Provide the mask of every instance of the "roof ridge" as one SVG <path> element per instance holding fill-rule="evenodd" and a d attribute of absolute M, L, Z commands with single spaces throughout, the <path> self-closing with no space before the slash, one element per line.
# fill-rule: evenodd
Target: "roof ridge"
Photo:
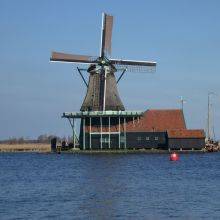
<path fill-rule="evenodd" d="M 182 109 L 148 109 L 145 111 L 182 111 Z"/>

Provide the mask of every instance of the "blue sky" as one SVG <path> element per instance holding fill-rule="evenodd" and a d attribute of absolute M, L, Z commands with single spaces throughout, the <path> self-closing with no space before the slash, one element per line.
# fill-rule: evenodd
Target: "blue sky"
<path fill-rule="evenodd" d="M 155 74 L 127 73 L 120 83 L 119 88 L 121 98 L 127 110 L 145 110 L 149 108 L 180 108 L 179 97 L 183 96 L 187 101 L 185 105 L 185 117 L 189 128 L 205 128 L 207 109 L 207 91 L 213 91 L 219 95 L 212 98 L 213 101 L 216 137 L 220 138 L 220 53 L 220 1 L 198 1 L 194 0 L 186 1 L 157 0 L 151 1 L 100 1 L 96 0 L 90 1 L 53 1 L 46 0 L 32 1 L 24 0 L 16 1 L 0 0 L 0 98 L 1 102 L 0 109 L 0 139 L 22 136 L 32 138 L 44 133 L 60 135 L 67 135 L 71 134 L 68 122 L 60 117 L 64 111 L 78 111 L 85 95 L 85 87 L 81 79 L 71 64 L 61 63 L 50 63 L 49 58 L 52 50 L 95 56 L 99 54 L 101 19 L 101 13 L 106 12 L 114 15 L 114 22 L 112 44 L 112 57 L 128 59 L 147 60 L 157 61 L 158 65 Z"/>

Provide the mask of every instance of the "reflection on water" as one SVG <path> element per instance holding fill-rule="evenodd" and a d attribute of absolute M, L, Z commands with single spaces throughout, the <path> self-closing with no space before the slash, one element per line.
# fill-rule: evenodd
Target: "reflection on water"
<path fill-rule="evenodd" d="M 167 219 L 172 217 L 175 219 L 218 218 L 220 214 L 219 201 L 220 203 L 220 193 L 218 189 L 220 178 L 220 154 L 204 154 L 182 155 L 179 162 L 170 162 L 168 155 L 131 154 L 127 155 L 119 154 L 97 155 L 49 154 L 42 154 L 20 153 L 18 154 L 0 154 L 0 183 L 1 187 L 0 196 L 0 219 L 11 219 L 15 218 L 28 219 L 32 218 L 43 219 L 53 218 L 62 219 L 160 219 Z"/>

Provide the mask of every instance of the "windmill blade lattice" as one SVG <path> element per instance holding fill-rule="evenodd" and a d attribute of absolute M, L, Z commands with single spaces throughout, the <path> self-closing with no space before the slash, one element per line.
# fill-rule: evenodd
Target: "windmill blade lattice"
<path fill-rule="evenodd" d="M 122 69 L 126 69 L 126 71 L 131 72 L 151 73 L 154 73 L 156 69 L 156 62 L 148 61 L 140 61 L 128 60 L 110 59 L 111 63 L 115 66 L 117 70 Z"/>

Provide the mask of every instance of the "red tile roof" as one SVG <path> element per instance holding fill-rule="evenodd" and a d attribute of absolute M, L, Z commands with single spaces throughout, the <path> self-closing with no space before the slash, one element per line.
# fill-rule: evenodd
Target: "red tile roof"
<path fill-rule="evenodd" d="M 205 137 L 204 130 L 188 130 L 186 127 L 183 111 L 179 109 L 171 109 L 169 110 L 147 110 L 139 119 L 135 118 L 133 121 L 131 117 L 130 120 L 126 119 L 126 132 L 150 132 L 154 131 L 163 132 L 167 132 L 169 138 L 203 138 Z M 93 124 L 91 127 L 91 131 L 94 132 L 100 132 L 100 127 L 97 123 L 97 125 Z M 111 132 L 115 132 L 119 131 L 119 125 L 116 123 L 115 125 L 111 125 L 110 130 Z M 124 126 L 123 119 L 121 119 L 120 131 L 124 133 Z M 102 131 L 103 132 L 108 132 L 109 130 L 108 124 L 107 122 L 107 126 L 103 126 Z M 86 132 L 89 132 L 90 128 L 87 124 L 86 128 Z"/>
<path fill-rule="evenodd" d="M 186 129 L 186 126 L 184 116 L 182 110 L 178 109 L 171 109 L 169 110 L 147 110 L 144 114 L 139 120 L 137 119 L 136 119 L 133 124 L 133 121 L 128 122 L 127 126 L 127 131 L 165 131 L 171 129 Z"/>
<path fill-rule="evenodd" d="M 169 139 L 170 138 L 205 138 L 205 135 L 204 130 L 200 129 L 201 130 L 196 129 L 198 130 L 188 130 L 190 129 L 184 130 L 178 129 L 176 130 L 169 130 L 167 131 Z"/>

